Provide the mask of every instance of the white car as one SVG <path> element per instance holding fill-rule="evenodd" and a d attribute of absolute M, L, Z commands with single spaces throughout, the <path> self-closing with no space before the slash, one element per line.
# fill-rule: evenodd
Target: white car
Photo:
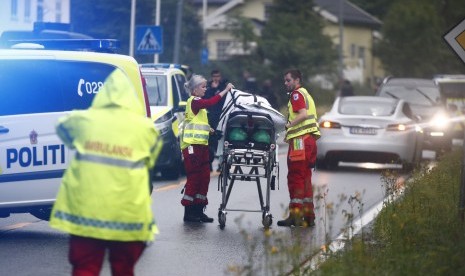
<path fill-rule="evenodd" d="M 403 100 L 372 96 L 353 96 L 351 97 L 336 98 L 331 110 L 323 115 L 319 121 L 321 136 L 317 141 L 317 167 L 331 169 L 337 167 L 339 161 L 350 162 L 395 163 L 404 165 L 406 169 L 409 169 L 421 160 L 422 137 L 421 130 L 417 124 L 417 119 L 412 113 L 408 104 Z"/>

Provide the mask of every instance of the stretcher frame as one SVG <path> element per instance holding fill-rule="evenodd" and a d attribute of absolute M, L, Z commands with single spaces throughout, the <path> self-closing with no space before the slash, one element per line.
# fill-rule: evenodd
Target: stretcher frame
<path fill-rule="evenodd" d="M 240 110 L 231 112 L 226 125 L 224 137 L 223 153 L 220 164 L 221 168 L 218 180 L 218 190 L 221 191 L 222 200 L 218 212 L 218 219 L 220 228 L 225 229 L 227 211 L 258 212 L 262 213 L 262 223 L 265 228 L 269 228 L 272 223 L 272 215 L 270 212 L 270 198 L 271 190 L 275 190 L 276 180 L 279 184 L 279 174 L 278 147 L 276 143 L 276 135 L 273 122 L 270 116 L 266 113 L 247 110 Z M 229 199 L 233 188 L 236 181 L 255 181 L 257 186 L 260 209 L 236 209 L 228 208 Z M 265 129 L 270 135 L 270 143 L 258 143 L 250 139 L 250 134 L 259 129 Z M 238 127 L 243 128 L 248 134 L 248 138 L 242 142 L 232 141 L 228 139 L 230 130 Z M 265 179 L 265 187 L 263 190 L 261 179 Z"/>

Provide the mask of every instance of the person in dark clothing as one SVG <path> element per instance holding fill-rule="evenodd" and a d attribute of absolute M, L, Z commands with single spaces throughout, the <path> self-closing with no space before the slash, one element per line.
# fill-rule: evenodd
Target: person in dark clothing
<path fill-rule="evenodd" d="M 272 88 L 272 83 L 270 79 L 267 79 L 263 82 L 261 92 L 260 91 L 259 95 L 267 99 L 271 106 L 276 109 L 278 106 L 276 95 L 273 93 Z"/>
<path fill-rule="evenodd" d="M 340 97 L 353 96 L 354 96 L 354 93 L 352 85 L 350 81 L 346 79 L 345 79 L 342 84 L 341 86 L 340 93 Z"/>
<path fill-rule="evenodd" d="M 220 70 L 216 69 L 211 71 L 211 79 L 207 83 L 207 88 L 205 94 L 204 99 L 208 99 L 213 97 L 218 94 L 226 88 L 228 81 L 227 79 L 223 79 Z M 226 97 L 224 97 L 215 105 L 211 106 L 207 108 L 208 114 L 207 114 L 210 127 L 215 130 L 217 128 L 222 110 Z M 216 152 L 218 145 L 218 141 L 222 135 L 216 132 L 209 136 L 209 145 L 210 167 L 210 171 L 214 170 L 212 169 L 212 163 L 215 157 Z"/>
<path fill-rule="evenodd" d="M 247 70 L 243 71 L 243 90 L 244 92 L 253 93 L 251 94 L 257 93 L 258 88 L 257 87 L 257 82 L 255 77 Z"/>

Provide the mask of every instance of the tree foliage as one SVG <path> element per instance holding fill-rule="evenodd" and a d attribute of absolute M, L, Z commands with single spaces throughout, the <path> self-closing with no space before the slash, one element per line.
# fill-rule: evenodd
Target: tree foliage
<path fill-rule="evenodd" d="M 279 72 L 291 67 L 298 68 L 307 76 L 311 76 L 319 74 L 330 74 L 335 72 L 335 63 L 337 60 L 337 53 L 330 38 L 322 33 L 323 26 L 321 20 L 313 11 L 313 1 L 303 0 L 275 0 L 269 20 L 263 30 L 261 40 L 259 44 L 262 57 L 264 61 L 269 62 L 271 68 L 275 71 Z"/>
<path fill-rule="evenodd" d="M 81 32 L 97 38 L 111 38 L 121 40 L 121 53 L 125 54 L 129 53 L 130 21 L 131 5 L 131 1 L 125 0 L 107 0 L 91 1 L 71 0 L 71 22 L 76 32 Z M 199 24 L 197 16 L 193 8 L 189 4 L 184 1 L 181 38 L 181 44 L 179 56 L 181 63 L 192 64 L 198 64 L 200 61 L 200 53 L 202 38 L 202 31 Z M 164 52 L 158 56 L 160 62 L 172 62 L 175 39 L 176 13 L 176 5 L 179 0 L 163 0 L 161 3 L 161 14 L 160 24 L 163 28 L 163 46 Z M 136 3 L 136 25 L 154 25 L 155 21 L 155 1 L 151 0 L 138 0 Z M 153 55 L 138 55 L 134 57 L 140 62 L 153 62 Z"/>
<path fill-rule="evenodd" d="M 443 1 L 429 0 L 395 0 L 390 4 L 386 14 L 379 16 L 384 19 L 381 32 L 383 37 L 378 46 L 375 52 L 379 55 L 388 74 L 399 76 L 431 78 L 434 74 L 445 73 L 463 73 L 464 66 L 451 50 L 443 39 L 443 35 L 451 28 L 460 21 L 465 13 L 465 7 L 462 0 L 447 0 Z M 359 0 L 356 2 L 364 2 L 368 5 L 369 0 Z M 383 0 L 378 0 L 377 3 L 383 2 Z"/>

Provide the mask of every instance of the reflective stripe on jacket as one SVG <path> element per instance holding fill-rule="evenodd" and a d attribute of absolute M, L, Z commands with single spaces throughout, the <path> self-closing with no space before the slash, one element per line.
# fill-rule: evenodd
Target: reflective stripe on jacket
<path fill-rule="evenodd" d="M 318 125 L 315 105 L 313 99 L 310 95 L 305 88 L 301 87 L 298 90 L 299 94 L 300 92 L 304 98 L 306 105 L 307 114 L 307 118 L 303 121 L 296 125 L 287 129 L 286 136 L 286 140 L 288 140 L 309 133 L 318 137 L 320 136 L 319 126 Z M 296 117 L 298 113 L 293 112 L 291 102 L 290 100 L 288 103 L 289 121 L 291 121 Z"/>
<path fill-rule="evenodd" d="M 187 103 L 185 115 L 185 124 L 183 132 L 183 137 L 181 145 L 181 149 L 184 149 L 193 144 L 200 145 L 208 145 L 208 141 L 209 137 L 210 129 L 208 122 L 207 112 L 206 109 L 200 109 L 197 114 L 193 113 L 191 105 L 193 100 L 195 97 L 191 96 L 188 100 Z"/>
<path fill-rule="evenodd" d="M 158 230 L 155 224 L 151 208 L 151 198 L 149 188 L 149 170 L 154 165 L 163 143 L 152 121 L 140 113 L 141 108 L 131 84 L 123 73 L 116 69 L 105 82 L 105 84 L 95 98 L 91 107 L 87 110 L 73 112 L 68 116 L 61 118 L 56 129 L 59 136 L 67 146 L 76 150 L 76 154 L 65 173 L 53 208 L 50 222 L 51 226 L 74 235 L 106 240 L 125 241 L 150 241 Z"/>

